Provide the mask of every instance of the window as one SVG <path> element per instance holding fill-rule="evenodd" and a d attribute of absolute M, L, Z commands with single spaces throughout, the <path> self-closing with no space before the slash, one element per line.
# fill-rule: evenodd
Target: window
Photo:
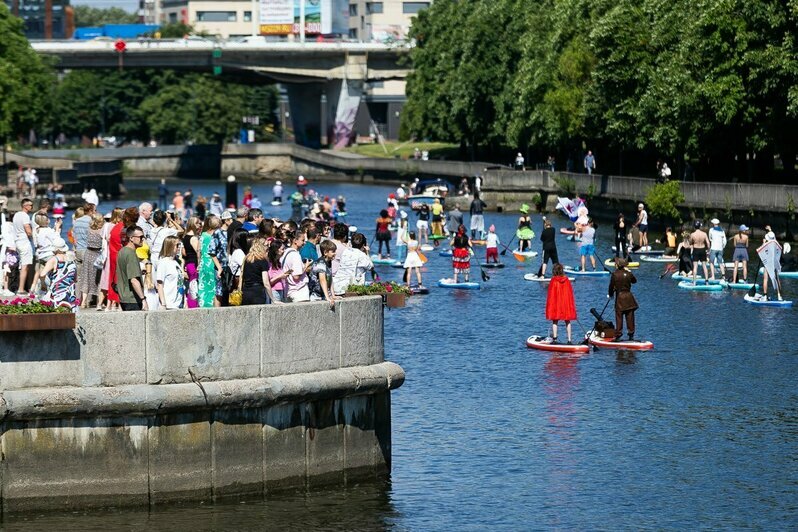
<path fill-rule="evenodd" d="M 177 22 L 177 13 L 169 13 L 169 23 L 174 24 L 178 23 Z"/>
<path fill-rule="evenodd" d="M 244 11 L 243 17 L 243 21 L 246 22 L 251 22 L 252 20 L 252 11 Z"/>
<path fill-rule="evenodd" d="M 414 2 L 410 1 L 403 3 L 403 14 L 415 14 L 424 9 L 429 7 L 429 2 Z"/>
<path fill-rule="evenodd" d="M 234 11 L 197 11 L 197 21 L 202 22 L 236 22 L 237 18 L 237 13 Z"/>
<path fill-rule="evenodd" d="M 383 13 L 383 2 L 366 2 L 366 10 L 367 14 L 379 14 Z"/>
<path fill-rule="evenodd" d="M 348 32 L 348 34 L 349 38 L 357 40 L 358 38 L 358 29 L 356 28 L 350 28 Z"/>
<path fill-rule="evenodd" d="M 357 4 L 349 4 L 349 15 L 352 16 L 357 16 L 358 14 L 358 8 Z"/>

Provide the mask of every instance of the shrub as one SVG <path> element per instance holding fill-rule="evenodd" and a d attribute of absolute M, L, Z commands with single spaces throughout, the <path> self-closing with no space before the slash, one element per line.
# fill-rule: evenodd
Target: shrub
<path fill-rule="evenodd" d="M 677 206 L 684 202 L 684 196 L 682 192 L 678 181 L 669 181 L 669 182 L 654 185 L 648 192 L 645 200 L 650 212 L 663 218 L 677 221 L 678 223 L 682 222 Z"/>

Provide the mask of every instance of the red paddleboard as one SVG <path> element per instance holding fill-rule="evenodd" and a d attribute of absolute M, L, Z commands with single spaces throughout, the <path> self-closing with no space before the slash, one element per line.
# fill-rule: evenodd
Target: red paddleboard
<path fill-rule="evenodd" d="M 530 336 L 527 340 L 526 345 L 530 348 L 553 352 L 586 353 L 590 350 L 589 346 L 584 344 L 575 344 L 553 343 L 552 341 L 540 336 Z"/>
<path fill-rule="evenodd" d="M 594 345 L 600 348 L 632 350 L 648 350 L 653 349 L 654 345 L 651 341 L 640 341 L 636 340 L 632 341 L 626 340 L 614 340 L 600 337 L 594 331 L 589 340 L 590 344 Z"/>

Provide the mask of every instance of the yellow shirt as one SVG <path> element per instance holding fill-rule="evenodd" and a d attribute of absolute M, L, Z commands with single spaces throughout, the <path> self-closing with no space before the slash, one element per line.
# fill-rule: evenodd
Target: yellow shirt
<path fill-rule="evenodd" d="M 439 204 L 433 204 L 431 207 L 431 213 L 436 216 L 440 216 L 442 213 L 444 209 L 443 205 Z"/>

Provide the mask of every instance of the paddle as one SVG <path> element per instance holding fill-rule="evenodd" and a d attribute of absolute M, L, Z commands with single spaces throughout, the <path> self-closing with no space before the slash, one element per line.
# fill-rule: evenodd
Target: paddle
<path fill-rule="evenodd" d="M 500 253 L 500 255 L 505 256 L 507 251 L 508 251 L 510 245 L 516 237 L 516 235 L 513 235 L 513 236 L 507 245 L 501 244 L 504 248 Z"/>
<path fill-rule="evenodd" d="M 595 250 L 594 251 L 594 256 L 597 258 L 604 269 L 606 271 L 610 273 L 612 273 L 612 271 L 606 266 L 604 262 Z"/>
<path fill-rule="evenodd" d="M 484 269 L 480 265 L 481 277 L 484 282 L 486 282 L 490 280 L 490 278 Z"/>
<path fill-rule="evenodd" d="M 675 269 L 675 264 L 671 263 L 672 264 L 667 264 L 664 271 L 659 277 L 660 281 L 663 277 L 669 273 L 672 273 Z"/>
<path fill-rule="evenodd" d="M 749 289 L 748 294 L 749 297 L 754 297 L 756 294 L 757 283 L 759 272 L 761 265 L 761 257 L 759 257 L 758 264 L 756 270 L 754 281 L 754 282 L 751 288 Z"/>

